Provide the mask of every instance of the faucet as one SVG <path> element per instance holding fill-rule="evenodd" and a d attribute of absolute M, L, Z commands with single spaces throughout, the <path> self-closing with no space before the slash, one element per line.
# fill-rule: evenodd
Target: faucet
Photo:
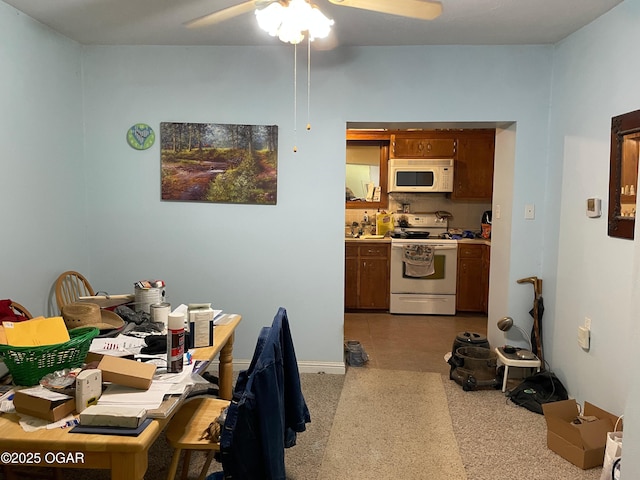
<path fill-rule="evenodd" d="M 355 230 L 359 225 L 358 222 L 353 221 L 351 225 L 351 235 L 352 237 L 356 237 Z"/>

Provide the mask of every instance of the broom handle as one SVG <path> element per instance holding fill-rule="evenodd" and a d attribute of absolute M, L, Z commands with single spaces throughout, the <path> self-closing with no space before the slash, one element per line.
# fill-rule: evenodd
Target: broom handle
<path fill-rule="evenodd" d="M 544 362 L 542 346 L 542 340 L 540 337 L 539 302 L 542 292 L 542 280 L 536 277 L 534 284 L 535 299 L 534 304 L 534 333 L 536 340 L 538 348 L 538 355 L 541 362 L 541 370 L 544 370 Z"/>
<path fill-rule="evenodd" d="M 540 336 L 539 310 L 538 307 L 542 292 L 542 280 L 535 276 L 531 276 L 517 280 L 517 283 L 532 283 L 534 290 L 534 295 L 533 318 L 534 336 L 537 346 L 537 353 L 541 363 L 541 370 L 545 369 L 542 347 L 542 342 Z"/>

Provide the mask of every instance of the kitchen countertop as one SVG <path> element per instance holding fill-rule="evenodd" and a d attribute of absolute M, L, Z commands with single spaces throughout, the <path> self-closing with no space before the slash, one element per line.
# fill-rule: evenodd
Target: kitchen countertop
<path fill-rule="evenodd" d="M 365 237 L 352 238 L 354 237 L 345 237 L 345 242 L 365 242 L 388 243 L 392 242 L 390 237 L 377 238 L 373 238 L 364 236 Z M 476 238 L 474 239 L 463 238 L 456 241 L 460 244 L 468 244 L 491 245 L 491 240 L 489 239 Z"/>
<path fill-rule="evenodd" d="M 345 241 L 348 242 L 369 242 L 384 243 L 388 243 L 392 242 L 390 237 L 377 238 L 373 238 L 365 236 L 364 237 L 360 237 L 356 238 L 352 237 L 345 237 Z"/>

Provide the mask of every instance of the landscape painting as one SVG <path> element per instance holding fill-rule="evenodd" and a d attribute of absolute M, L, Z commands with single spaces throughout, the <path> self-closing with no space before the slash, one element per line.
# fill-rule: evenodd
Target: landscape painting
<path fill-rule="evenodd" d="M 277 153 L 278 127 L 271 125 L 252 125 L 162 122 L 160 126 L 161 158 L 161 199 L 171 201 L 190 201 L 224 203 L 275 205 L 277 198 Z"/>

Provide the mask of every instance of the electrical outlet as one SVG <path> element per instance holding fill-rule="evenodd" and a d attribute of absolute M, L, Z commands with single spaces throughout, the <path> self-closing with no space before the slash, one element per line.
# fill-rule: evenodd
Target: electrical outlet
<path fill-rule="evenodd" d="M 501 217 L 501 206 L 499 205 L 495 205 L 493 213 L 496 219 L 500 219 Z"/>
<path fill-rule="evenodd" d="M 584 327 L 588 330 L 591 330 L 591 319 L 589 317 L 585 317 L 584 323 Z"/>
<path fill-rule="evenodd" d="M 528 204 L 526 205 L 525 206 L 525 219 L 534 219 L 535 217 L 535 206 L 532 204 Z"/>

